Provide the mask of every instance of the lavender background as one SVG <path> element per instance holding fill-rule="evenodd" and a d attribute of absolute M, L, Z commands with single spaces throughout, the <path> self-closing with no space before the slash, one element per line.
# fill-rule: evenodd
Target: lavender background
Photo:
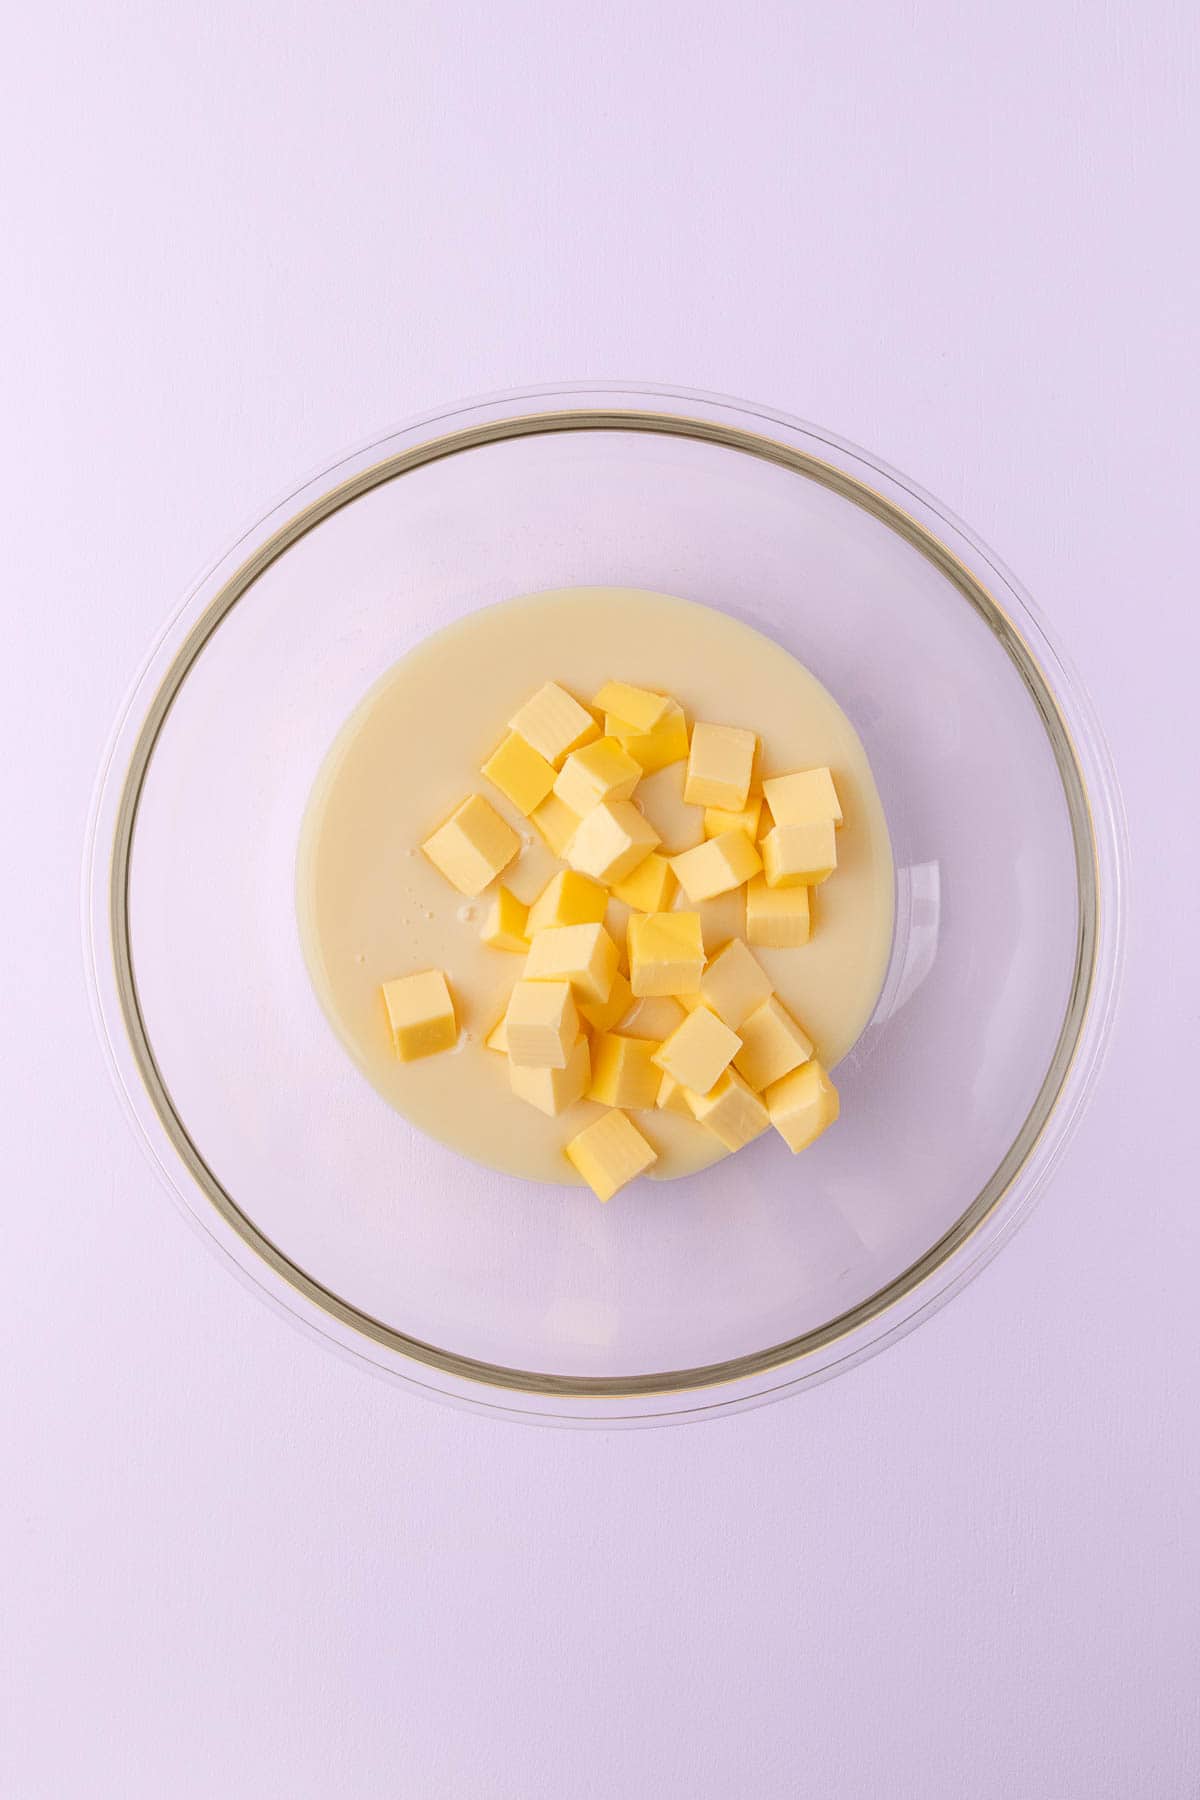
<path fill-rule="evenodd" d="M 0 1441 L 0 1793 L 4 1800 L 342 1800 L 612 1800 L 616 1798 L 1165 1800 L 1200 1795 L 1200 1614 L 1197 1102 L 1195 477 L 1195 21 L 1186 5 L 574 4 L 229 5 L 24 8 L 11 19 L 0 76 L 3 753 L 7 862 L 0 898 L 5 943 Z M 90 1032 L 79 950 L 77 870 L 99 750 L 135 663 L 193 574 L 275 495 L 342 447 L 451 397 L 518 383 L 616 373 L 734 391 L 824 422 L 897 463 L 965 516 L 1017 570 L 1071 648 L 1109 729 L 1130 812 L 1135 871 L 1125 1005 L 1098 1097 L 1036 1217 L 975 1285 L 898 1348 L 799 1400 L 703 1428 L 622 1434 L 527 1431 L 421 1404 L 333 1358 L 255 1301 L 180 1225 L 125 1127 Z"/>

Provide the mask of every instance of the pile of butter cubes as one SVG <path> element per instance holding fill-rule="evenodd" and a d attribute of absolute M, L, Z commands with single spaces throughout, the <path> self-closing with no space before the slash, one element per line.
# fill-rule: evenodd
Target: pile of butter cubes
<path fill-rule="evenodd" d="M 565 1145 L 566 1156 L 602 1201 L 653 1166 L 658 1152 L 628 1114 L 668 1109 L 690 1117 L 735 1152 L 773 1125 L 795 1153 L 810 1144 L 838 1115 L 838 1094 L 804 1030 L 781 1003 L 750 946 L 782 948 L 804 945 L 811 934 L 810 889 L 834 873 L 842 812 L 829 768 L 796 771 L 757 781 L 757 734 L 727 725 L 689 721 L 671 697 L 620 682 L 607 682 L 589 708 L 551 681 L 520 707 L 482 773 L 537 830 L 563 867 L 528 907 L 499 884 L 482 930 L 489 946 L 525 958 L 503 1016 L 487 1038 L 488 1047 L 506 1056 L 512 1093 L 553 1117 L 584 1097 L 609 1109 Z M 483 796 L 473 793 L 420 848 L 457 891 L 474 898 L 488 889 L 520 854 L 521 838 Z M 453 1047 L 458 1035 L 453 999 L 443 971 L 431 970 L 384 983 L 383 994 L 396 1052 L 406 1060 Z M 659 837 L 632 799 L 642 777 L 686 759 L 684 800 L 704 810 L 704 842 L 672 857 L 659 852 Z M 745 887 L 745 933 L 708 954 L 697 904 Z M 618 1029 L 638 1004 L 657 997 L 676 1002 L 679 1021 L 659 1042 Z M 610 895 L 630 907 L 626 945 L 621 948 L 604 926 Z"/>

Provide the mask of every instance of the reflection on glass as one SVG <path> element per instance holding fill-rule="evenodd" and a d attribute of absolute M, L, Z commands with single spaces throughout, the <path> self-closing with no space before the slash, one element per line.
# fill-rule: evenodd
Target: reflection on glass
<path fill-rule="evenodd" d="M 941 914 L 941 888 L 940 865 L 937 860 L 898 867 L 896 873 L 896 940 L 892 961 L 873 1021 L 879 1024 L 895 1015 L 912 997 L 932 969 L 937 953 Z"/>

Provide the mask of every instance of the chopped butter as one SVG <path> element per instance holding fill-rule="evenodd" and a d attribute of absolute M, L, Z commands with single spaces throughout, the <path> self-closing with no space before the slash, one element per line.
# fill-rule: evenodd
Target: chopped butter
<path fill-rule="evenodd" d="M 684 798 L 692 804 L 738 812 L 746 806 L 752 778 L 757 739 L 753 732 L 733 727 L 698 722 L 693 725 Z"/>
<path fill-rule="evenodd" d="M 813 1142 L 839 1116 L 839 1097 L 836 1089 L 820 1062 L 812 1059 L 768 1087 L 764 1096 L 771 1122 L 795 1154 Z"/>
<path fill-rule="evenodd" d="M 626 1184 L 649 1169 L 657 1159 L 657 1153 L 633 1123 L 619 1110 L 609 1110 L 567 1143 L 565 1155 L 601 1201 L 607 1201 Z"/>
<path fill-rule="evenodd" d="M 478 896 L 518 854 L 521 848 L 519 836 L 482 796 L 472 795 L 462 802 L 449 819 L 422 844 L 422 851 L 429 860 L 459 892 L 472 897 Z"/>
<path fill-rule="evenodd" d="M 566 1065 L 563 1069 L 520 1065 L 510 1060 L 509 1070 L 512 1093 L 550 1116 L 556 1116 L 583 1097 L 588 1085 L 590 1073 L 590 1054 L 587 1039 L 580 1035 L 571 1050 Z"/>
<path fill-rule="evenodd" d="M 458 1031 L 453 1002 L 444 972 L 429 970 L 387 981 L 382 985 L 382 993 L 396 1053 L 402 1061 L 411 1061 L 452 1048 L 457 1040 Z"/>
<path fill-rule="evenodd" d="M 591 713 L 558 684 L 552 681 L 544 684 L 508 721 L 510 729 L 516 732 L 546 760 L 557 768 L 571 751 L 599 736 L 599 728 Z"/>
<path fill-rule="evenodd" d="M 767 885 L 773 888 L 816 885 L 826 880 L 837 865 L 835 826 L 831 818 L 802 824 L 776 825 L 762 840 L 762 861 Z"/>
<path fill-rule="evenodd" d="M 597 1036 L 593 1045 L 591 1082 L 588 1092 L 589 1099 L 608 1106 L 636 1110 L 653 1108 L 656 1104 L 661 1074 L 652 1059 L 658 1046 L 651 1040 L 608 1033 Z"/>
<path fill-rule="evenodd" d="M 659 1069 L 670 1075 L 684 1087 L 707 1095 L 742 1047 L 742 1038 L 724 1024 L 708 1007 L 701 1005 L 690 1012 L 676 1029 L 654 1052 L 653 1060 Z"/>
<path fill-rule="evenodd" d="M 698 993 L 704 962 L 703 936 L 699 915 L 694 912 L 668 912 L 632 916 L 627 924 L 631 990 L 638 997 L 665 995 L 681 996 Z"/>

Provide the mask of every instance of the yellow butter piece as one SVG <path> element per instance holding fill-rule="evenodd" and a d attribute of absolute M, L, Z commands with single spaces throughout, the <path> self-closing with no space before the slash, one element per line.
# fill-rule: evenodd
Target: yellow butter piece
<path fill-rule="evenodd" d="M 623 1021 L 634 1004 L 634 998 L 627 978 L 619 968 L 614 975 L 608 997 L 602 1002 L 584 1000 L 577 1002 L 580 1015 L 594 1032 L 608 1032 Z"/>
<path fill-rule="evenodd" d="M 804 1149 L 838 1118 L 840 1106 L 838 1092 L 822 1065 L 816 1059 L 812 1059 L 768 1087 L 764 1097 L 771 1121 L 794 1154 Z"/>
<path fill-rule="evenodd" d="M 767 885 L 773 888 L 816 885 L 829 878 L 837 864 L 835 828 L 832 818 L 798 825 L 777 825 L 764 838 L 762 844 L 762 862 Z"/>
<path fill-rule="evenodd" d="M 832 775 L 828 767 L 821 767 L 767 779 L 762 786 L 776 826 L 806 824 L 828 819 L 841 826 L 843 813 Z"/>
<path fill-rule="evenodd" d="M 472 897 L 479 895 L 518 854 L 521 847 L 519 836 L 482 796 L 472 795 L 462 802 L 449 819 L 421 845 L 426 857 L 459 892 Z"/>
<path fill-rule="evenodd" d="M 599 736 L 599 727 L 589 711 L 556 682 L 547 682 L 508 721 L 509 727 L 527 742 L 546 760 L 557 768 L 571 751 Z"/>
<path fill-rule="evenodd" d="M 626 1184 L 649 1169 L 657 1159 L 657 1153 L 633 1123 L 619 1110 L 609 1110 L 588 1126 L 565 1146 L 565 1155 L 601 1201 L 607 1201 Z"/>
<path fill-rule="evenodd" d="M 608 897 L 606 889 L 589 877 L 572 870 L 560 870 L 550 880 L 529 908 L 527 935 L 532 938 L 545 929 L 581 924 L 602 923 L 606 914 Z"/>
<path fill-rule="evenodd" d="M 809 941 L 811 926 L 810 900 L 809 889 L 805 885 L 770 889 L 763 874 L 748 883 L 746 894 L 746 937 L 749 944 L 764 948 L 790 948 L 802 946 Z"/>
<path fill-rule="evenodd" d="M 604 684 L 592 702 L 596 710 L 613 715 L 628 731 L 649 735 L 660 721 L 672 703 L 669 696 L 617 681 L 611 681 Z"/>
<path fill-rule="evenodd" d="M 599 881 L 614 883 L 626 878 L 659 845 L 658 835 L 628 799 L 602 803 L 583 818 L 562 854 L 571 867 Z"/>
<path fill-rule="evenodd" d="M 510 732 L 482 768 L 482 774 L 498 788 L 518 811 L 528 817 L 552 790 L 555 780 L 555 768 L 517 732 Z"/>
<path fill-rule="evenodd" d="M 728 1150 L 737 1151 L 760 1135 L 771 1122 L 767 1107 L 733 1068 L 728 1068 L 706 1095 L 687 1089 L 689 1106 L 695 1118 L 713 1132 Z"/>
<path fill-rule="evenodd" d="M 694 1117 L 686 1089 L 669 1074 L 664 1071 L 661 1076 L 659 1090 L 656 1104 L 657 1108 L 674 1112 L 688 1118 Z"/>
<path fill-rule="evenodd" d="M 705 1006 L 701 1005 L 689 1013 L 673 1033 L 654 1052 L 653 1060 L 659 1069 L 669 1074 L 684 1087 L 701 1094 L 709 1092 L 742 1047 L 742 1039 Z"/>
<path fill-rule="evenodd" d="M 639 764 L 647 776 L 675 763 L 685 761 L 689 753 L 689 734 L 684 710 L 673 700 L 669 700 L 665 711 L 657 723 L 647 733 L 628 726 L 614 713 L 605 713 L 605 733 L 618 739 Z"/>
<path fill-rule="evenodd" d="M 660 1072 L 651 1059 L 658 1046 L 651 1040 L 612 1033 L 596 1036 L 592 1053 L 592 1073 L 587 1098 L 604 1105 L 632 1110 L 649 1109 L 655 1107 L 660 1081 Z"/>
<path fill-rule="evenodd" d="M 538 830 L 547 846 L 555 856 L 562 856 L 567 844 L 577 829 L 580 822 L 579 817 L 557 796 L 552 793 L 530 815 L 531 821 Z"/>
<path fill-rule="evenodd" d="M 395 1053 L 404 1061 L 411 1061 L 452 1048 L 457 1040 L 458 1029 L 453 1002 L 445 975 L 441 970 L 430 970 L 389 980 L 381 986 Z"/>
<path fill-rule="evenodd" d="M 502 1016 L 485 1038 L 485 1048 L 507 1055 L 508 1048 L 506 1016 Z"/>
<path fill-rule="evenodd" d="M 755 733 L 739 728 L 698 722 L 693 726 L 685 787 L 685 798 L 690 804 L 738 812 L 745 808 L 751 784 L 757 740 Z"/>
<path fill-rule="evenodd" d="M 678 882 L 669 860 L 653 850 L 631 874 L 613 885 L 612 892 L 616 899 L 640 912 L 669 911 Z"/>
<path fill-rule="evenodd" d="M 750 837 L 740 829 L 726 832 L 674 857 L 672 868 L 688 899 L 695 904 L 734 890 L 760 872 L 763 866 L 762 860 Z"/>
<path fill-rule="evenodd" d="M 629 799 L 642 776 L 642 769 L 615 738 L 602 737 L 567 756 L 554 781 L 554 793 L 581 818 L 602 802 Z"/>
<path fill-rule="evenodd" d="M 566 1069 L 579 1032 L 579 1017 L 570 985 L 567 981 L 536 981 L 520 980 L 513 986 L 505 1016 L 505 1027 L 510 1060 L 523 1066 Z"/>
<path fill-rule="evenodd" d="M 632 1009 L 624 1021 L 622 1029 L 628 1035 L 653 1040 L 655 1047 L 672 1034 L 685 1017 L 685 1008 L 679 1000 L 670 996 L 657 996 L 632 1000 Z"/>
<path fill-rule="evenodd" d="M 754 1091 L 760 1092 L 811 1058 L 813 1047 L 809 1037 L 775 995 L 745 1019 L 739 1029 L 741 1047 L 733 1059 L 734 1066 Z"/>
<path fill-rule="evenodd" d="M 484 942 L 493 948 L 516 953 L 524 953 L 529 947 L 527 932 L 528 908 L 513 895 L 502 883 L 490 904 L 481 934 Z"/>
<path fill-rule="evenodd" d="M 524 970 L 525 981 L 569 981 L 577 1002 L 604 1003 L 608 998 L 618 969 L 618 953 L 616 943 L 600 923 L 546 928 L 533 937 Z"/>
<path fill-rule="evenodd" d="M 718 808 L 705 808 L 703 816 L 703 829 L 705 838 L 717 838 L 727 831 L 743 831 L 753 842 L 758 837 L 763 805 L 762 795 L 755 795 L 748 798 L 744 808 L 738 811 L 730 811 Z"/>
<path fill-rule="evenodd" d="M 704 962 L 704 950 L 700 917 L 696 912 L 668 912 L 631 916 L 628 925 L 628 949 L 632 992 L 639 997 L 666 995 L 681 996 L 698 993 Z"/>
<path fill-rule="evenodd" d="M 510 1088 L 515 1095 L 549 1116 L 556 1116 L 582 1098 L 587 1089 L 590 1077 L 590 1054 L 587 1039 L 581 1035 L 572 1047 L 566 1067 L 562 1069 L 524 1066 L 509 1061 Z"/>
<path fill-rule="evenodd" d="M 764 1004 L 773 992 L 771 980 L 741 938 L 732 938 L 708 964 L 701 978 L 700 993 L 704 1001 L 731 1030 L 740 1032 L 743 1021 Z"/>

